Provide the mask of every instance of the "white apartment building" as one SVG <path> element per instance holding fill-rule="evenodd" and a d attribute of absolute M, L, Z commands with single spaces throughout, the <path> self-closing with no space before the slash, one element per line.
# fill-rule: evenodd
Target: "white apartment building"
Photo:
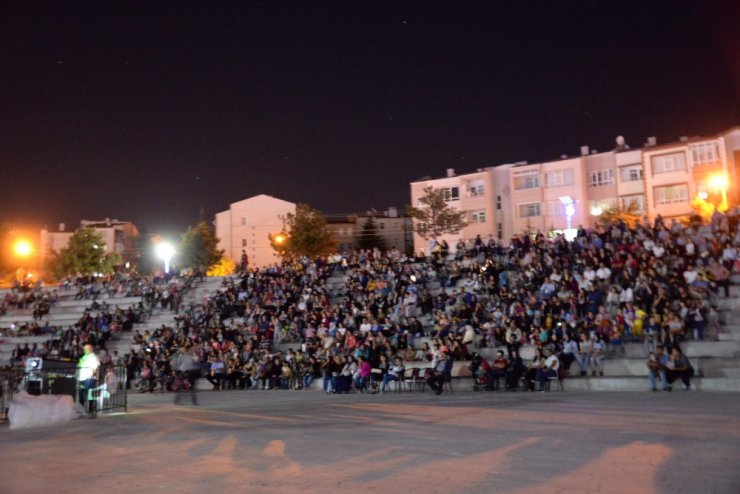
<path fill-rule="evenodd" d="M 494 185 L 494 179 L 495 173 L 493 168 L 483 168 L 471 173 L 457 175 L 454 170 L 449 168 L 445 177 L 438 179 L 425 178 L 410 184 L 412 206 L 420 207 L 419 199 L 424 196 L 424 189 L 430 186 L 436 189 L 444 189 L 447 202 L 452 208 L 467 212 L 468 225 L 457 235 L 444 235 L 439 241 L 446 240 L 453 251 L 459 239 L 474 239 L 478 234 L 485 240 L 490 236 L 495 234 L 496 214 L 494 209 L 496 192 Z M 414 251 L 429 254 L 429 241 L 414 233 L 413 237 Z"/>
<path fill-rule="evenodd" d="M 513 234 L 517 234 L 526 232 L 533 233 L 540 232 L 545 233 L 552 230 L 561 231 L 590 223 L 588 191 L 586 185 L 584 160 L 580 157 L 536 164 L 517 164 L 510 171 L 511 200 L 513 213 L 511 217 Z"/>
<path fill-rule="evenodd" d="M 215 226 L 216 234 L 219 239 L 218 249 L 223 249 L 226 256 L 232 259 L 238 264 L 241 258 L 242 251 L 246 252 L 249 258 L 250 266 L 263 267 L 278 262 L 279 260 L 269 241 L 268 235 L 279 233 L 285 226 L 283 219 L 289 213 L 295 213 L 296 204 L 262 194 L 231 204 L 228 210 L 215 214 Z"/>
<path fill-rule="evenodd" d="M 678 142 L 657 146 L 654 136 L 650 138 L 643 148 L 631 149 L 618 136 L 616 149 L 600 153 L 582 145 L 581 156 L 534 164 L 523 162 L 479 169 L 472 173 L 456 175 L 451 168 L 445 177 L 437 179 L 426 178 L 410 184 L 412 205 L 416 206 L 426 186 L 445 189 L 450 205 L 467 212 L 470 223 L 460 234 L 444 236 L 453 249 L 459 239 L 473 238 L 479 234 L 485 239 L 492 235 L 506 241 L 516 234 L 566 230 L 569 223 L 573 228 L 594 226 L 602 211 L 618 206 L 625 209 L 634 204 L 636 211 L 652 220 L 659 214 L 669 218 L 692 214 L 691 201 L 699 194 L 714 204 L 720 204 L 722 192 L 715 178 L 719 175 L 726 177 L 724 191 L 731 206 L 740 202 L 740 188 L 735 185 L 740 175 L 740 125 L 709 137 L 681 138 Z M 414 234 L 414 250 L 427 252 L 429 243 Z"/>
<path fill-rule="evenodd" d="M 662 145 L 651 145 L 643 149 L 643 158 L 646 210 L 650 219 L 660 215 L 666 218 L 681 217 L 692 213 L 692 201 L 698 194 L 715 204 L 721 203 L 723 189 L 730 203 L 737 203 L 738 188 L 735 184 L 739 175 L 737 169 L 737 156 L 740 149 L 740 129 L 736 127 L 714 137 L 681 138 L 679 141 Z M 718 187 L 717 176 L 724 177 L 724 187 Z"/>

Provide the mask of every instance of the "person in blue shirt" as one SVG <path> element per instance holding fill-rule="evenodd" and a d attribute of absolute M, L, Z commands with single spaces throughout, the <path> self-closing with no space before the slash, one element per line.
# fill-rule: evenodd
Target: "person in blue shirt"
<path fill-rule="evenodd" d="M 669 355 L 665 354 L 662 345 L 657 345 L 655 352 L 650 352 L 647 363 L 647 365 L 649 372 L 649 380 L 652 391 L 657 391 L 657 380 L 659 377 L 661 384 L 661 388 L 668 392 L 671 388 L 667 380 L 666 370 L 666 366 L 670 358 Z"/>

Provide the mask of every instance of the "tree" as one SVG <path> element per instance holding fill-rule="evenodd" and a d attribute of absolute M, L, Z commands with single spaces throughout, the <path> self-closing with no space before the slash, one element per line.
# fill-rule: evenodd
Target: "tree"
<path fill-rule="evenodd" d="M 292 258 L 306 256 L 312 258 L 332 254 L 336 247 L 336 241 L 326 227 L 326 220 L 320 212 L 305 204 L 298 204 L 295 213 L 290 213 L 284 218 L 287 230 L 274 235 L 268 235 L 272 247 L 283 257 Z"/>
<path fill-rule="evenodd" d="M 188 227 L 187 233 L 183 233 L 177 255 L 178 260 L 180 265 L 184 267 L 207 270 L 218 263 L 222 258 L 224 251 L 217 248 L 219 239 L 216 236 L 214 228 L 206 220 L 202 220 L 194 227 Z"/>
<path fill-rule="evenodd" d="M 626 208 L 622 208 L 617 206 L 604 210 L 599 217 L 601 221 L 608 225 L 615 225 L 622 221 L 628 228 L 634 228 L 639 224 L 642 218 L 638 212 L 638 208 L 636 202 L 630 202 Z"/>
<path fill-rule="evenodd" d="M 377 247 L 382 250 L 385 248 L 385 243 L 382 237 L 378 233 L 378 229 L 373 216 L 371 215 L 363 225 L 360 235 L 359 242 L 359 247 L 362 249 L 372 249 Z"/>
<path fill-rule="evenodd" d="M 94 273 L 109 274 L 113 272 L 115 267 L 122 262 L 120 254 L 114 253 L 106 253 L 104 238 L 92 228 L 81 228 L 71 236 L 68 244 L 52 257 L 49 267 L 53 275 L 59 278 L 79 273 L 85 275 L 90 275 Z"/>
<path fill-rule="evenodd" d="M 220 261 L 213 265 L 209 268 L 206 274 L 208 276 L 228 276 L 233 275 L 236 271 L 236 264 L 230 257 L 223 256 Z"/>
<path fill-rule="evenodd" d="M 435 189 L 430 186 L 424 189 L 424 195 L 419 200 L 421 206 L 417 208 L 412 206 L 408 206 L 408 213 L 413 219 L 413 231 L 425 239 L 437 237 L 444 234 L 458 234 L 467 224 L 465 211 L 459 211 L 449 206 L 445 199 L 445 193 L 444 189 Z"/>
<path fill-rule="evenodd" d="M 715 205 L 708 201 L 704 198 L 698 195 L 691 201 L 691 205 L 695 215 L 699 216 L 703 222 L 709 222 L 716 209 Z"/>

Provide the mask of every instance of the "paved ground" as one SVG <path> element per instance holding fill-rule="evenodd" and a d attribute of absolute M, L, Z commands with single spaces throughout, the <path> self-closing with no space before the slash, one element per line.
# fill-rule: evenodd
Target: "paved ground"
<path fill-rule="evenodd" d="M 248 392 L 200 392 L 201 407 L 173 406 L 169 395 L 131 395 L 130 413 L 74 422 L 64 427 L 16 431 L 0 427 L 0 493 L 132 493 L 153 492 L 212 493 L 398 493 L 697 493 L 740 493 L 740 395 L 699 392 L 648 393 L 482 393 L 462 392 L 438 397 L 430 394 L 328 396 L 318 392 L 256 391 Z"/>

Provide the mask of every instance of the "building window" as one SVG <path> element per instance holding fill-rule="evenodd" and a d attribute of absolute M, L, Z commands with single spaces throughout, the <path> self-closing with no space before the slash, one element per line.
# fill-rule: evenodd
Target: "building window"
<path fill-rule="evenodd" d="M 605 169 L 603 170 L 591 171 L 589 174 L 589 187 L 595 187 L 612 185 L 614 181 L 614 173 L 612 169 Z"/>
<path fill-rule="evenodd" d="M 448 202 L 453 201 L 459 200 L 460 197 L 459 192 L 459 187 L 445 187 L 447 188 L 442 188 L 444 196 L 444 200 Z"/>
<path fill-rule="evenodd" d="M 546 202 L 546 215 L 553 217 L 565 216 L 565 205 L 559 200 L 551 200 Z"/>
<path fill-rule="evenodd" d="M 484 180 L 476 180 L 470 182 L 469 189 L 469 196 L 475 197 L 484 195 L 485 191 Z"/>
<path fill-rule="evenodd" d="M 242 239 L 242 248 L 246 248 L 247 246 L 247 239 Z"/>
<path fill-rule="evenodd" d="M 693 160 L 693 166 L 697 167 L 711 165 L 715 165 L 719 163 L 719 151 L 718 144 L 715 140 L 715 142 L 700 143 L 691 145 L 692 156 Z"/>
<path fill-rule="evenodd" d="M 380 229 L 383 230 L 385 229 L 385 224 L 384 222 L 380 222 L 379 225 Z"/>
<path fill-rule="evenodd" d="M 574 181 L 573 169 L 566 169 L 564 170 L 559 170 L 547 173 L 546 176 L 546 183 L 548 188 L 553 187 L 557 187 L 573 185 Z"/>
<path fill-rule="evenodd" d="M 645 194 L 637 194 L 635 195 L 629 195 L 620 197 L 620 202 L 621 208 L 626 210 L 630 208 L 630 207 L 634 207 L 637 212 L 645 212 Z"/>
<path fill-rule="evenodd" d="M 485 223 L 486 221 L 486 212 L 485 210 L 481 210 L 479 211 L 474 211 L 470 213 L 470 219 L 471 223 Z"/>
<path fill-rule="evenodd" d="M 501 210 L 502 206 L 502 200 L 501 195 L 497 195 L 496 198 L 496 208 L 497 210 Z"/>
<path fill-rule="evenodd" d="M 246 216 L 242 216 L 241 219 L 241 224 L 242 226 L 246 226 L 248 223 L 248 217 Z"/>
<path fill-rule="evenodd" d="M 501 223 L 497 223 L 497 238 L 499 239 L 503 239 L 503 224 Z"/>
<path fill-rule="evenodd" d="M 677 171 L 686 171 L 685 154 L 681 152 L 682 153 L 675 153 L 656 156 L 652 157 L 652 173 L 655 174 L 665 173 Z"/>
<path fill-rule="evenodd" d="M 687 184 L 678 184 L 680 185 L 675 185 L 659 187 L 654 187 L 654 201 L 656 206 L 661 205 L 679 203 L 688 203 L 688 188 Z"/>
<path fill-rule="evenodd" d="M 633 166 L 624 167 L 620 169 L 620 178 L 622 182 L 643 181 L 643 174 L 642 165 L 635 165 Z"/>
<path fill-rule="evenodd" d="M 541 215 L 541 207 L 540 203 L 529 203 L 525 204 L 519 204 L 519 218 L 535 217 Z"/>
<path fill-rule="evenodd" d="M 539 175 L 535 174 L 531 174 L 533 175 L 519 176 L 514 178 L 514 187 L 516 190 L 540 188 Z"/>

